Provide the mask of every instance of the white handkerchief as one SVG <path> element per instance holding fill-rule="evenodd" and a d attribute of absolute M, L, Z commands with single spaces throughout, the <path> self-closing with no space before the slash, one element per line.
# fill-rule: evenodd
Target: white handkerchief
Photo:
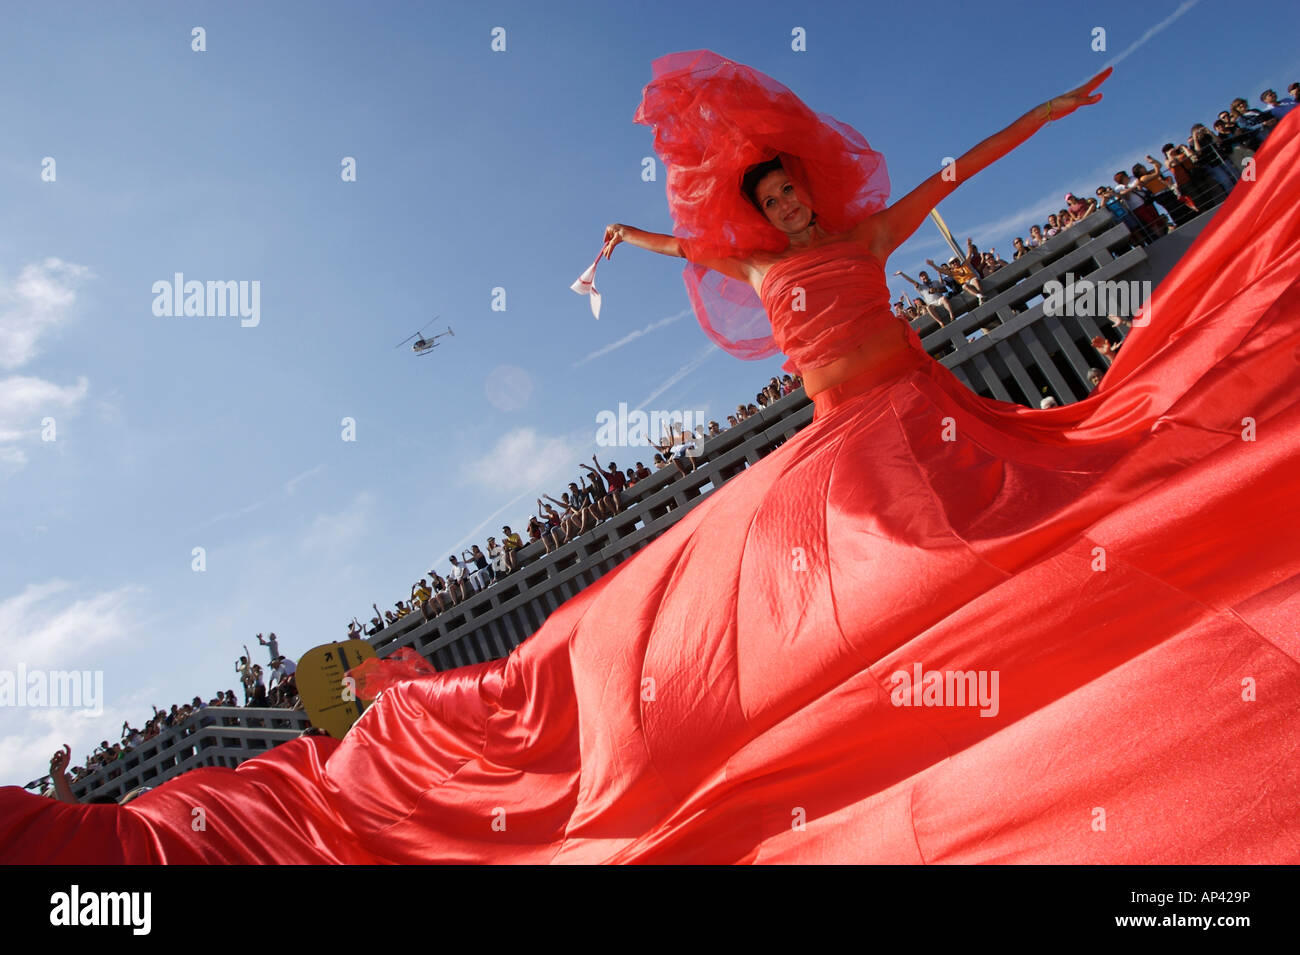
<path fill-rule="evenodd" d="M 598 321 L 600 313 L 601 296 L 594 285 L 594 275 L 601 257 L 599 254 L 593 263 L 571 286 L 572 290 L 580 294 L 590 295 L 593 314 Z"/>

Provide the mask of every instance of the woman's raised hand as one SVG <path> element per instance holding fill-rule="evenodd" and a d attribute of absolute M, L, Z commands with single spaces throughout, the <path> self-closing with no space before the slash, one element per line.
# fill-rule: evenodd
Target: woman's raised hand
<path fill-rule="evenodd" d="M 616 223 L 608 225 L 605 231 L 604 238 L 604 247 L 601 254 L 605 259 L 611 259 L 613 248 L 625 239 L 625 226 Z"/>
<path fill-rule="evenodd" d="M 1064 94 L 1053 98 L 1043 105 L 1050 107 L 1045 119 L 1056 120 L 1067 116 L 1082 106 L 1095 104 L 1102 99 L 1102 94 L 1093 92 L 1113 73 L 1113 67 L 1108 67 L 1081 86 Z"/>

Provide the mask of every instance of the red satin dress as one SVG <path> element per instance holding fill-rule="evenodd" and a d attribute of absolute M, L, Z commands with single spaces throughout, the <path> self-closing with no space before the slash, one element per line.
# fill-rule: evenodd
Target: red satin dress
<path fill-rule="evenodd" d="M 763 281 L 774 337 L 791 356 L 846 348 L 865 331 L 896 322 L 903 348 L 885 364 L 816 396 L 814 422 L 709 496 L 654 542 L 566 603 L 507 659 L 391 683 L 343 740 L 299 738 L 235 769 L 195 769 L 122 807 L 64 805 L 11 787 L 0 790 L 0 862 L 1294 863 L 1300 861 L 1300 110 L 1285 118 L 1257 156 L 1258 181 L 1242 183 L 1154 296 L 1150 326 L 1134 328 L 1096 393 L 1077 403 L 1042 411 L 977 397 L 927 354 L 881 300 L 882 265 L 842 244 L 806 249 L 777 263 Z"/>

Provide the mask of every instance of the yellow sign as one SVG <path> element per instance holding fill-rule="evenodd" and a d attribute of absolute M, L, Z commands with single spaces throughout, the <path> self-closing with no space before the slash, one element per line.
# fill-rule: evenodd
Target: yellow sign
<path fill-rule="evenodd" d="M 298 661 L 295 676 L 299 695 L 313 726 L 325 730 L 331 737 L 341 740 L 369 703 L 358 698 L 354 681 L 347 676 L 347 671 L 357 666 L 364 660 L 376 656 L 374 648 L 365 640 L 354 639 L 343 642 L 328 644 L 311 649 Z"/>

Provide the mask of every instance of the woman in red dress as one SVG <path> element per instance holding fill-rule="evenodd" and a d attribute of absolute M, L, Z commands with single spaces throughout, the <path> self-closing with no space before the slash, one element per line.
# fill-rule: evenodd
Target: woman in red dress
<path fill-rule="evenodd" d="M 1258 181 L 1242 183 L 1160 288 L 1099 387 L 1086 400 L 1042 411 L 978 397 L 929 356 L 889 307 L 883 262 L 944 195 L 1052 120 L 1097 100 L 1097 79 L 1028 113 L 890 207 L 883 161 L 854 130 L 811 110 L 769 77 L 704 50 L 659 59 L 637 116 L 654 127 L 678 234 L 659 237 L 616 225 L 607 231 L 607 255 L 622 240 L 688 259 L 687 286 L 707 335 L 742 358 L 785 352 L 815 402 L 815 421 L 692 509 L 658 539 L 563 605 L 508 658 L 433 675 L 381 666 L 382 693 L 343 740 L 297 739 L 233 770 L 196 769 L 122 806 L 74 806 L 0 789 L 0 861 L 1015 862 L 1300 862 L 1300 770 L 1294 700 L 1300 692 L 1300 508 L 1300 110 L 1285 118 L 1257 156 Z"/>

